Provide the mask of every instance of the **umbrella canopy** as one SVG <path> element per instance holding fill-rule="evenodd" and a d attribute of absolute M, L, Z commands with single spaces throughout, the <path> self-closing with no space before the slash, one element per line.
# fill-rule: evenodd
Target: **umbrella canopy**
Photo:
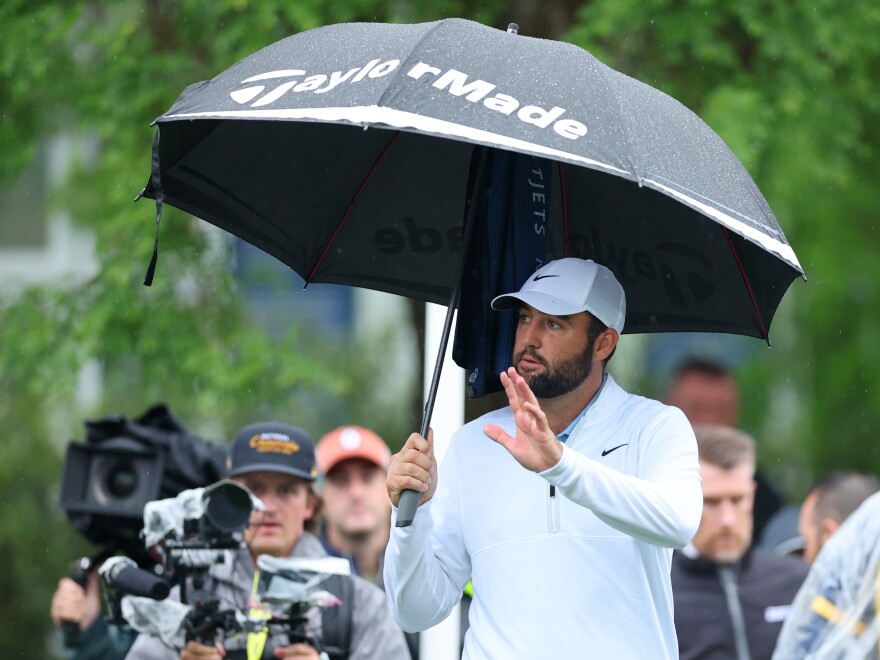
<path fill-rule="evenodd" d="M 569 44 L 525 37 L 457 19 L 415 25 L 339 24 L 299 33 L 255 53 L 209 81 L 189 87 L 157 122 L 160 130 L 151 180 L 144 192 L 236 234 L 294 268 L 307 281 L 361 286 L 446 305 L 452 298 L 464 235 L 465 205 L 474 186 L 474 154 L 479 145 L 524 154 L 543 164 L 518 181 L 532 205 L 525 229 L 541 239 L 544 261 L 565 256 L 589 257 L 611 268 L 628 295 L 625 332 L 715 331 L 767 338 L 770 321 L 788 285 L 803 271 L 763 196 L 737 158 L 705 123 L 674 99 L 606 66 L 585 51 Z"/>
<path fill-rule="evenodd" d="M 606 66 L 582 49 L 564 43 L 528 38 L 456 18 L 418 25 L 340 24 L 296 34 L 251 55 L 209 81 L 190 86 L 158 121 L 151 179 L 143 194 L 157 201 L 156 240 L 164 201 L 233 233 L 292 267 L 307 281 L 353 285 L 450 305 L 420 433 L 426 434 L 458 293 L 472 291 L 477 302 L 462 300 L 466 332 L 475 336 L 459 352 L 477 393 L 487 391 L 484 376 L 510 355 L 511 326 L 503 323 L 496 329 L 472 311 L 489 308 L 480 302 L 517 287 L 543 262 L 561 257 L 591 258 L 611 269 L 626 290 L 626 332 L 714 331 L 768 338 L 769 323 L 787 287 L 803 271 L 761 193 L 736 157 L 709 127 L 674 99 Z M 401 503 L 397 526 L 410 524 L 419 498 L 410 490 Z M 151 281 L 158 251 L 156 246 L 145 283 Z"/>

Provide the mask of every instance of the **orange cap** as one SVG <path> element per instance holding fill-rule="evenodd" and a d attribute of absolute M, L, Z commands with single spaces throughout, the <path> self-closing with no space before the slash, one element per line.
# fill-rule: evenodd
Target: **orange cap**
<path fill-rule="evenodd" d="M 367 460 L 375 464 L 384 470 L 389 467 L 391 456 L 391 452 L 387 445 L 374 431 L 358 426 L 342 426 L 330 432 L 321 438 L 316 447 L 316 461 L 319 469 L 324 475 L 341 461 L 353 458 L 359 458 Z"/>

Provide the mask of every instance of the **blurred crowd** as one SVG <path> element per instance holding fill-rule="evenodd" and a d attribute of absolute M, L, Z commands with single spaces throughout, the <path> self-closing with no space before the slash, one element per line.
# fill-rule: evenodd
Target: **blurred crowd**
<path fill-rule="evenodd" d="M 847 519 L 880 489 L 878 477 L 853 471 L 832 471 L 813 484 L 802 504 L 788 504 L 757 465 L 755 440 L 739 428 L 740 400 L 737 383 L 722 363 L 694 358 L 680 365 L 667 392 L 666 402 L 681 409 L 692 423 L 697 437 L 704 502 L 700 528 L 690 544 L 674 552 L 672 574 L 676 628 L 681 658 L 734 658 L 738 660 L 765 658 L 876 658 L 878 638 L 876 624 L 872 625 L 874 643 L 868 642 L 867 653 L 854 651 L 854 645 L 872 637 L 863 630 L 876 617 L 870 597 L 844 611 L 842 603 L 819 605 L 827 600 L 828 583 L 837 584 L 840 575 L 828 575 L 830 562 L 816 561 L 839 552 L 830 541 Z M 873 539 L 860 547 L 852 543 L 845 562 L 865 567 L 860 586 L 880 597 L 877 562 L 866 566 L 876 544 Z M 862 622 L 861 632 L 854 623 Z"/>

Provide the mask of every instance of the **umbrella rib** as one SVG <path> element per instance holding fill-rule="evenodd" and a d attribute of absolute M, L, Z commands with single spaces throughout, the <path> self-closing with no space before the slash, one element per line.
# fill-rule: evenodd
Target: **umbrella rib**
<path fill-rule="evenodd" d="M 761 329 L 763 338 L 769 343 L 769 336 L 760 313 L 758 306 L 751 284 L 736 248 L 729 233 L 728 229 L 722 226 L 721 228 L 724 233 L 738 266 L 749 295 Z"/>
<path fill-rule="evenodd" d="M 563 215 L 563 257 L 569 257 L 569 226 L 568 207 L 567 194 L 564 174 L 563 165 L 560 161 L 558 164 L 558 169 L 560 180 L 560 186 L 562 199 Z"/>
<path fill-rule="evenodd" d="M 305 287 L 311 281 L 320 266 L 330 247 L 335 240 L 350 213 L 379 165 L 384 158 L 391 147 L 400 135 L 400 131 L 396 131 L 394 135 L 388 142 L 373 164 L 360 186 L 350 202 L 345 212 L 333 232 L 305 281 Z"/>
<path fill-rule="evenodd" d="M 410 49 L 410 51 L 401 65 L 390 80 L 377 101 L 375 106 L 383 107 L 382 105 L 390 88 L 399 78 L 405 76 L 404 72 L 409 70 L 408 66 L 417 50 L 422 47 L 425 41 L 445 24 L 447 20 L 440 20 L 435 23 L 426 33 L 422 35 L 414 45 Z"/>

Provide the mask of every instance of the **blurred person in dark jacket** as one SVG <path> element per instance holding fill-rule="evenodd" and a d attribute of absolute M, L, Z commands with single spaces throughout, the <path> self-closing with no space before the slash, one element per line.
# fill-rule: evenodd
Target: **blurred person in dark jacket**
<path fill-rule="evenodd" d="M 664 399 L 665 404 L 677 407 L 683 411 L 692 425 L 720 425 L 738 428 L 740 423 L 741 401 L 738 384 L 727 367 L 718 361 L 692 356 L 679 364 Z M 764 527 L 784 504 L 783 498 L 759 467 L 755 469 L 755 481 L 757 485 L 753 509 L 754 538 L 760 538 Z"/>
<path fill-rule="evenodd" d="M 676 630 L 681 660 L 701 658 L 751 660 L 770 657 L 783 622 L 792 601 L 807 572 L 807 566 L 799 560 L 777 556 L 752 546 L 752 510 L 756 485 L 754 481 L 755 459 L 754 441 L 746 433 L 730 427 L 699 425 L 694 428 L 698 444 L 704 502 L 701 524 L 691 543 L 682 550 L 674 552 L 671 572 Z"/>

